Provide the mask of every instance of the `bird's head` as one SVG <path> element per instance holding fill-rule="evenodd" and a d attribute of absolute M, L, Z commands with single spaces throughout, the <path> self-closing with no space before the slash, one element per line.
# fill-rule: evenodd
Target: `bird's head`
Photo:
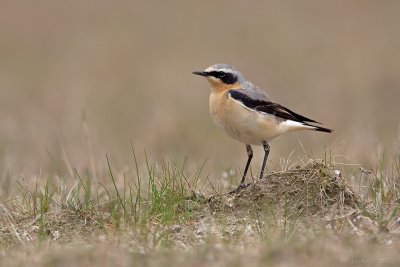
<path fill-rule="evenodd" d="M 194 74 L 204 76 L 211 84 L 214 89 L 221 89 L 226 88 L 226 89 L 234 87 L 240 84 L 244 79 L 241 73 L 235 69 L 231 66 L 226 64 L 216 64 L 209 67 L 203 71 L 196 71 L 192 73 Z"/>

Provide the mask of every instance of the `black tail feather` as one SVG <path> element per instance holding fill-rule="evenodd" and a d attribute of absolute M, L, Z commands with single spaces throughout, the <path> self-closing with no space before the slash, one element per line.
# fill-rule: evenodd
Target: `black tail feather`
<path fill-rule="evenodd" d="M 304 122 L 320 124 L 322 123 L 319 122 L 306 117 L 294 112 L 291 110 L 283 106 L 279 105 L 279 107 L 280 107 L 290 114 L 295 117 L 295 121 Z"/>
<path fill-rule="evenodd" d="M 318 126 L 310 125 L 311 126 L 315 127 L 315 129 L 313 130 L 317 131 L 329 133 L 330 133 L 334 130 Z"/>

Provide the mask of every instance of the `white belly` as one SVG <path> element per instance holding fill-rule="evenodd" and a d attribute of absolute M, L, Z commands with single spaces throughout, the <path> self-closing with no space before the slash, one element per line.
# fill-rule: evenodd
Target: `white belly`
<path fill-rule="evenodd" d="M 280 126 L 280 122 L 272 115 L 266 115 L 249 109 L 241 105 L 235 100 L 232 99 L 225 94 L 223 95 L 215 93 L 210 94 L 210 112 L 213 122 L 227 134 L 231 137 L 246 144 L 255 145 L 262 145 L 264 141 L 267 143 L 280 135 L 283 129 Z"/>

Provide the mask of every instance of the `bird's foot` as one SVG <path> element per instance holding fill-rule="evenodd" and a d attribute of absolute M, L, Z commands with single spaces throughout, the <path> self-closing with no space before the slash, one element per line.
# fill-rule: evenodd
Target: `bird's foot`
<path fill-rule="evenodd" d="M 246 183 L 241 183 L 237 188 L 228 193 L 229 195 L 234 194 L 239 192 L 243 189 L 248 187 L 250 184 L 251 183 L 244 184 Z"/>
<path fill-rule="evenodd" d="M 268 174 L 264 172 L 260 174 L 259 179 L 259 180 L 263 180 L 267 175 Z"/>

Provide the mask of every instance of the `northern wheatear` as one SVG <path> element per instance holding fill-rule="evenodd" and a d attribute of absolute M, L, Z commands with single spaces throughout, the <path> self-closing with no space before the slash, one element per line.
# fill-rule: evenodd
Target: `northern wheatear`
<path fill-rule="evenodd" d="M 263 176 L 265 167 L 270 149 L 269 142 L 284 133 L 299 130 L 312 130 L 330 133 L 331 129 L 313 125 L 311 123 L 321 124 L 316 121 L 298 114 L 285 107 L 273 102 L 263 90 L 246 80 L 242 74 L 231 66 L 226 64 L 217 64 L 209 67 L 206 70 L 193 72 L 193 74 L 204 76 L 210 82 L 212 89 L 209 100 L 209 106 L 210 112 L 213 122 L 227 134 L 231 137 L 245 144 L 248 156 L 248 158 L 240 184 L 238 188 L 231 192 L 236 192 L 245 187 L 244 183 L 249 166 L 253 156 L 253 151 L 251 145 L 262 145 L 264 149 L 265 153 L 260 174 L 260 180 Z"/>

